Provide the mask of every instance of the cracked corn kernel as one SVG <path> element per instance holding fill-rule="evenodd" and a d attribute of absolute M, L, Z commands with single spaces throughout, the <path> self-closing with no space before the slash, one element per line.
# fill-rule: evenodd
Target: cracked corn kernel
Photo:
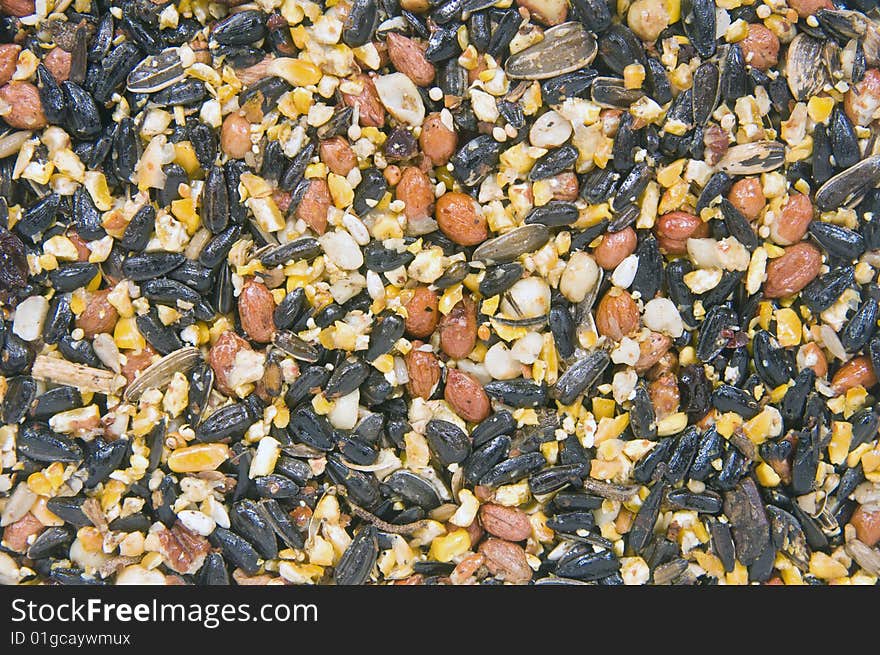
<path fill-rule="evenodd" d="M 229 448 L 225 444 L 217 443 L 204 443 L 177 449 L 170 454 L 168 460 L 168 466 L 172 471 L 180 473 L 202 472 L 214 470 L 229 458 Z"/>
<path fill-rule="evenodd" d="M 429 553 L 429 557 L 434 560 L 441 562 L 450 562 L 456 557 L 462 555 L 470 549 L 471 542 L 470 537 L 467 531 L 463 529 L 457 529 L 443 536 L 437 537 L 432 541 L 431 547 Z"/>

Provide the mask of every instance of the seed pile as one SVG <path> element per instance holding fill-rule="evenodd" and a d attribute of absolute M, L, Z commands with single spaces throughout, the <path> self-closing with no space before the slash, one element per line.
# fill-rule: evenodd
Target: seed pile
<path fill-rule="evenodd" d="M 873 0 L 376 0 L 265 0 L 252 4 L 196 0 L 0 0 L 0 496 L 0 581 L 7 583 L 112 584 L 553 584 L 876 584 L 880 570 L 880 460 L 878 399 L 880 268 L 880 16 Z"/>

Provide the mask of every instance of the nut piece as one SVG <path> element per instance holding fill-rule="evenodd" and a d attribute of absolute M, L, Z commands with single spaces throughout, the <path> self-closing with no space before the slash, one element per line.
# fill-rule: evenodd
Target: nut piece
<path fill-rule="evenodd" d="M 21 46 L 9 43 L 7 44 L 0 44 L 0 86 L 5 85 L 12 77 L 16 69 L 18 56 L 21 50 Z"/>
<path fill-rule="evenodd" d="M 517 0 L 516 4 L 528 10 L 530 15 L 533 20 L 548 26 L 554 26 L 565 22 L 568 14 L 568 4 L 567 0 Z"/>
<path fill-rule="evenodd" d="M 841 394 L 857 386 L 861 386 L 867 389 L 877 384 L 878 380 L 872 365 L 870 358 L 866 355 L 862 355 L 854 358 L 843 365 L 834 375 L 831 382 L 831 387 L 836 393 Z"/>
<path fill-rule="evenodd" d="M 413 347 L 405 357 L 405 362 L 409 379 L 407 389 L 412 396 L 417 396 L 427 400 L 432 396 L 441 376 L 439 361 L 433 352 L 422 351 L 417 348 L 416 342 Z"/>
<path fill-rule="evenodd" d="M 134 381 L 138 374 L 150 366 L 153 362 L 153 357 L 159 354 L 148 343 L 141 351 L 126 351 L 126 361 L 122 366 L 122 373 L 129 384 Z"/>
<path fill-rule="evenodd" d="M 418 86 L 428 86 L 435 79 L 435 67 L 425 58 L 424 49 L 415 40 L 394 32 L 389 32 L 386 39 L 388 55 L 396 69 L 407 76 Z"/>
<path fill-rule="evenodd" d="M 866 71 L 863 79 L 856 84 L 851 85 L 849 91 L 845 94 L 844 101 L 845 113 L 855 125 L 868 126 L 874 118 L 874 114 L 880 106 L 880 70 L 872 68 Z"/>
<path fill-rule="evenodd" d="M 426 287 L 418 287 L 412 298 L 406 305 L 407 317 L 405 323 L 406 332 L 415 338 L 426 339 L 433 333 L 436 328 L 440 318 L 438 307 L 438 298 L 435 292 Z"/>
<path fill-rule="evenodd" d="M 660 361 L 664 354 L 668 352 L 672 344 L 672 338 L 661 333 L 651 331 L 647 338 L 639 343 L 640 352 L 639 357 L 634 366 L 635 369 L 638 374 L 643 374 Z"/>
<path fill-rule="evenodd" d="M 372 80 L 368 75 L 362 74 L 354 80 L 362 85 L 362 91 L 358 95 L 341 93 L 344 105 L 358 108 L 360 125 L 366 127 L 383 127 L 385 123 L 385 111 Z"/>
<path fill-rule="evenodd" d="M 60 47 L 55 46 L 43 59 L 43 63 L 58 83 L 60 83 L 69 79 L 72 57 L 71 53 L 66 51 Z"/>
<path fill-rule="evenodd" d="M 444 396 L 445 400 L 462 419 L 474 423 L 482 422 L 490 413 L 490 401 L 481 384 L 472 376 L 457 369 L 448 369 Z"/>
<path fill-rule="evenodd" d="M 0 0 L 0 14 L 18 17 L 23 17 L 31 15 L 35 13 L 35 0 Z"/>
<path fill-rule="evenodd" d="M 753 221 L 758 219 L 766 203 L 766 199 L 759 179 L 754 177 L 739 179 L 733 184 L 728 194 L 728 199 L 748 220 Z"/>
<path fill-rule="evenodd" d="M 28 82 L 12 81 L 0 88 L 0 99 L 11 107 L 10 111 L 1 117 L 13 128 L 31 130 L 45 127 L 47 123 L 39 96 L 39 92 L 36 86 Z"/>
<path fill-rule="evenodd" d="M 175 571 L 182 574 L 194 574 L 202 565 L 211 548 L 207 539 L 188 529 L 179 521 L 169 530 L 163 526 L 157 534 L 160 547 L 159 551 L 166 566 Z"/>
<path fill-rule="evenodd" d="M 448 128 L 442 121 L 440 113 L 433 113 L 428 115 L 422 125 L 422 130 L 418 140 L 422 153 L 430 159 L 430 163 L 435 166 L 442 166 L 446 164 L 455 152 L 457 145 L 457 136 L 456 132 Z"/>
<path fill-rule="evenodd" d="M 792 245 L 802 240 L 806 234 L 814 214 L 813 204 L 807 195 L 799 194 L 792 194 L 783 207 L 779 216 L 770 225 L 770 235 L 775 242 L 781 245 Z"/>
<path fill-rule="evenodd" d="M 242 327 L 251 339 L 260 343 L 267 343 L 271 341 L 276 331 L 274 320 L 275 301 L 273 295 L 263 283 L 250 279 L 245 284 L 239 297 L 238 309 Z"/>
<path fill-rule="evenodd" d="M 250 126 L 249 121 L 242 115 L 236 112 L 227 115 L 223 122 L 221 130 L 220 143 L 222 149 L 225 154 L 231 158 L 237 159 L 244 158 L 247 153 L 251 151 Z"/>
<path fill-rule="evenodd" d="M 779 298 L 799 292 L 818 275 L 822 261 L 821 251 L 810 243 L 803 242 L 786 248 L 783 255 L 770 261 L 766 270 L 767 277 L 764 286 L 764 295 L 768 298 Z"/>
<path fill-rule="evenodd" d="M 310 181 L 309 186 L 298 206 L 295 213 L 296 218 L 301 219 L 307 223 L 311 229 L 319 235 L 323 235 L 327 228 L 327 214 L 332 201 L 326 180 L 322 178 L 315 178 Z"/>
<path fill-rule="evenodd" d="M 601 300 L 597 308 L 595 320 L 597 328 L 600 334 L 614 341 L 619 341 L 636 330 L 639 325 L 639 309 L 629 293 L 617 287 L 612 287 Z"/>
<path fill-rule="evenodd" d="M 496 538 L 487 538 L 479 547 L 478 552 L 484 556 L 486 565 L 492 575 L 496 576 L 498 579 L 516 584 L 523 584 L 532 579 L 532 571 L 528 564 L 525 552 L 518 544 Z"/>
<path fill-rule="evenodd" d="M 414 167 L 405 167 L 395 191 L 397 199 L 405 203 L 404 214 L 408 220 L 418 220 L 431 216 L 434 208 L 434 190 L 429 178 L 421 169 Z"/>
<path fill-rule="evenodd" d="M 476 344 L 476 307 L 473 301 L 469 297 L 465 297 L 454 306 L 450 312 L 440 320 L 439 329 L 441 350 L 452 359 L 461 359 L 470 354 Z"/>
<path fill-rule="evenodd" d="M 227 396 L 236 396 L 229 380 L 230 373 L 234 367 L 237 353 L 242 350 L 252 350 L 250 344 L 230 329 L 222 333 L 209 352 L 208 357 L 208 362 L 215 374 L 215 387 Z"/>
<path fill-rule="evenodd" d="M 676 211 L 659 216 L 655 225 L 655 231 L 660 249 L 669 254 L 687 254 L 687 238 L 701 238 L 709 236 L 708 224 L 703 222 L 698 216 L 681 211 Z"/>
<path fill-rule="evenodd" d="M 479 515 L 482 526 L 490 535 L 512 542 L 522 541 L 528 538 L 531 533 L 531 525 L 527 514 L 521 510 L 492 503 L 481 506 Z"/>
<path fill-rule="evenodd" d="M 777 64 L 780 44 L 778 37 L 770 30 L 761 23 L 749 23 L 748 28 L 748 35 L 740 43 L 746 63 L 758 69 L 765 71 Z"/>
<path fill-rule="evenodd" d="M 880 510 L 867 511 L 864 506 L 859 506 L 854 512 L 849 522 L 855 527 L 857 538 L 871 548 L 880 543 Z"/>
<path fill-rule="evenodd" d="M 659 420 L 676 412 L 680 403 L 680 397 L 677 378 L 672 372 L 666 372 L 662 374 L 649 385 L 648 392 L 651 400 L 654 406 L 656 417 Z"/>
<path fill-rule="evenodd" d="M 614 270 L 624 259 L 635 251 L 637 243 L 637 235 L 631 226 L 614 233 L 608 233 L 604 235 L 599 245 L 594 249 L 593 254 L 597 264 L 606 270 Z"/>
<path fill-rule="evenodd" d="M 28 548 L 28 537 L 39 535 L 43 531 L 45 526 L 29 511 L 22 518 L 6 526 L 3 531 L 2 541 L 4 546 L 13 552 L 24 553 Z"/>
<path fill-rule="evenodd" d="M 670 20 L 670 16 L 665 3 L 654 0 L 637 0 L 630 5 L 627 16 L 627 24 L 638 37 L 646 42 L 656 41 L 662 31 L 668 27 Z"/>
<path fill-rule="evenodd" d="M 817 343 L 810 342 L 800 347 L 797 354 L 796 359 L 798 370 L 800 371 L 806 368 L 812 368 L 818 379 L 824 378 L 827 374 L 828 368 L 827 359 L 824 353 Z"/>
<path fill-rule="evenodd" d="M 789 0 L 788 5 L 797 12 L 798 16 L 803 19 L 807 19 L 809 16 L 814 15 L 821 9 L 834 9 L 834 6 L 830 0 Z"/>
<path fill-rule="evenodd" d="M 464 246 L 476 245 L 485 241 L 488 236 L 488 225 L 486 219 L 479 210 L 479 206 L 475 200 L 466 194 L 457 192 L 448 192 L 439 198 L 436 204 L 435 217 L 442 232 L 456 244 Z"/>
<path fill-rule="evenodd" d="M 107 289 L 95 292 L 91 295 L 84 311 L 76 318 L 75 325 L 83 330 L 85 337 L 90 339 L 98 334 L 112 332 L 118 319 L 118 312 L 108 299 L 111 290 Z"/>
<path fill-rule="evenodd" d="M 346 176 L 351 170 L 357 166 L 357 157 L 348 142 L 341 136 L 336 136 L 320 142 L 320 160 L 325 163 L 332 173 L 342 176 Z"/>

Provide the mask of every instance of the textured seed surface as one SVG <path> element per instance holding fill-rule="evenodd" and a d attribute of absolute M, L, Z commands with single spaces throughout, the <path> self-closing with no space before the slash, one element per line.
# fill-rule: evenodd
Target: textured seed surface
<path fill-rule="evenodd" d="M 780 0 L 765 5 L 716 0 L 514 0 L 161 3 L 0 0 L 0 210 L 0 582 L 5 584 L 494 585 L 504 584 L 683 585 L 875 585 L 880 571 L 880 469 L 877 306 L 880 263 L 880 22 L 870 1 Z"/>

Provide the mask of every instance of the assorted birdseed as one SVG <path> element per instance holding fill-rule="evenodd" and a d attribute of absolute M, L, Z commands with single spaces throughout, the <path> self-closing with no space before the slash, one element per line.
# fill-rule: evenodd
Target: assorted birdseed
<path fill-rule="evenodd" d="M 878 273 L 880 266 L 880 14 L 873 0 L 261 0 L 247 4 L 198 0 L 0 0 L 0 496 L 0 582 L 14 584 L 549 584 L 876 584 L 880 571 L 880 501 Z"/>

